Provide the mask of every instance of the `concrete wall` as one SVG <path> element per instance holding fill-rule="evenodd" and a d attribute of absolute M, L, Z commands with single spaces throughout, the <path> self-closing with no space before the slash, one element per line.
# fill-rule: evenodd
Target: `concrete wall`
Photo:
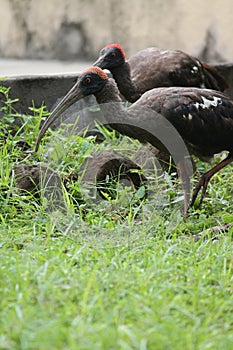
<path fill-rule="evenodd" d="M 28 107 L 32 106 L 32 99 L 35 107 L 39 108 L 43 104 L 47 105 L 49 112 L 60 99 L 65 96 L 65 95 L 75 83 L 79 75 L 77 72 L 72 74 L 67 74 L 40 76 L 33 75 L 31 76 L 21 76 L 8 78 L 0 82 L 2 86 L 11 87 L 10 94 L 11 99 L 19 98 L 19 101 L 14 104 L 14 106 L 18 112 L 28 114 L 29 112 Z M 229 95 L 233 100 L 233 63 L 225 63 L 213 65 L 223 76 L 229 84 L 229 88 L 225 93 Z M 95 100 L 93 96 L 86 98 L 84 102 L 80 101 L 78 103 L 83 107 L 88 105 L 92 106 L 95 104 Z M 0 108 L 4 102 L 0 100 Z M 1 119 L 1 112 L 0 117 Z"/>
<path fill-rule="evenodd" d="M 128 56 L 142 48 L 150 46 L 158 46 L 164 48 L 178 48 L 208 61 L 233 61 L 233 53 L 232 37 L 233 29 L 233 4 L 232 0 L 104 0 L 1 0 L 0 43 L 0 57 L 19 57 L 71 59 L 83 58 L 94 59 L 100 48 L 111 42 L 121 42 Z"/>

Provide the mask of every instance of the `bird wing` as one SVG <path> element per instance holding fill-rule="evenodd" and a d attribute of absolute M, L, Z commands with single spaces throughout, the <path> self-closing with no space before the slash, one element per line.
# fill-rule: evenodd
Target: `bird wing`
<path fill-rule="evenodd" d="M 223 77 L 212 67 L 199 61 L 198 59 L 187 54 L 179 50 L 163 50 L 156 48 L 148 48 L 138 52 L 129 59 L 128 62 L 130 66 L 132 79 L 138 90 L 141 94 L 156 87 L 185 86 L 193 86 L 201 88 L 208 88 L 222 91 L 228 87 Z"/>
<path fill-rule="evenodd" d="M 151 90 L 146 93 L 136 102 L 129 108 L 134 108 L 137 106 L 145 106 L 145 108 L 150 108 L 165 117 L 176 129 L 186 143 L 196 148 L 198 154 L 205 156 L 211 156 L 216 153 L 226 150 L 233 150 L 233 101 L 228 97 L 222 93 L 217 91 L 207 89 L 170 87 L 171 88 L 159 88 Z"/>

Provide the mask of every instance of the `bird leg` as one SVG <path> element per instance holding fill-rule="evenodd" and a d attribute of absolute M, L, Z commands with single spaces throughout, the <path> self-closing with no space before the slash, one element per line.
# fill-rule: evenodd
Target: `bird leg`
<path fill-rule="evenodd" d="M 233 156 L 230 152 L 227 157 L 211 169 L 202 175 L 195 187 L 190 205 L 190 207 L 193 206 L 199 192 L 202 187 L 202 191 L 199 203 L 199 205 L 201 204 L 205 196 L 208 184 L 213 175 L 215 174 L 233 161 Z"/>

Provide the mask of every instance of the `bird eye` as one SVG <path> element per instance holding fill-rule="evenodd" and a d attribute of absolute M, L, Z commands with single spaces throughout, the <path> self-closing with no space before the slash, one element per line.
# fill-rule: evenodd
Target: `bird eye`
<path fill-rule="evenodd" d="M 92 78 L 88 77 L 85 79 L 85 81 L 87 84 L 91 83 L 91 79 Z"/>

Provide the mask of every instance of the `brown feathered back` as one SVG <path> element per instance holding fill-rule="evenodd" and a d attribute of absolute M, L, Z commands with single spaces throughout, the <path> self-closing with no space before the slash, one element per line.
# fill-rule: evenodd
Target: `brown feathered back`
<path fill-rule="evenodd" d="M 188 55 L 182 51 L 178 50 L 164 50 L 153 47 L 151 48 L 147 48 L 138 52 L 129 58 L 128 62 L 130 66 L 131 77 L 137 89 L 141 94 L 153 88 L 158 87 L 181 86 L 190 86 L 213 89 L 214 90 L 224 91 L 227 87 L 227 83 L 221 75 L 216 69 L 192 56 Z"/>

